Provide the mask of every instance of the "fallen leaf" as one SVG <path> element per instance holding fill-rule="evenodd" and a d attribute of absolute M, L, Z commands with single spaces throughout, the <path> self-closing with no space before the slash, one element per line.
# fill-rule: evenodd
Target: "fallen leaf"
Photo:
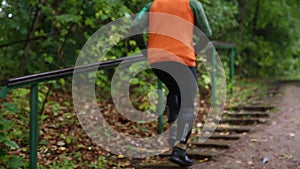
<path fill-rule="evenodd" d="M 280 154 L 278 158 L 281 159 L 289 159 L 293 158 L 293 155 L 291 154 Z"/>
<path fill-rule="evenodd" d="M 57 144 L 59 146 L 64 146 L 65 144 L 66 143 L 62 141 L 58 141 Z"/>
<path fill-rule="evenodd" d="M 122 158 L 126 158 L 122 155 L 118 155 L 117 158 L 121 159 Z"/>
<path fill-rule="evenodd" d="M 242 162 L 243 161 L 239 160 L 235 162 L 238 164 L 242 164 Z"/>
<path fill-rule="evenodd" d="M 250 139 L 250 142 L 259 142 L 259 140 L 257 139 Z"/>
<path fill-rule="evenodd" d="M 62 151 L 66 150 L 66 147 L 61 147 L 58 149 Z"/>
<path fill-rule="evenodd" d="M 199 163 L 203 163 L 209 160 L 210 159 L 206 158 L 202 160 L 199 160 Z"/>

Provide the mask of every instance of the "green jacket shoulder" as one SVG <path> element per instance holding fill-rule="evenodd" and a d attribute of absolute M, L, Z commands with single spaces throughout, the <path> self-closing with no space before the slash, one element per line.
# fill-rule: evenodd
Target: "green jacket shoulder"
<path fill-rule="evenodd" d="M 209 37 L 212 36 L 212 32 L 208 21 L 205 13 L 201 3 L 196 0 L 190 0 L 190 6 L 193 13 L 195 17 L 195 26 L 199 28 L 205 35 Z"/>

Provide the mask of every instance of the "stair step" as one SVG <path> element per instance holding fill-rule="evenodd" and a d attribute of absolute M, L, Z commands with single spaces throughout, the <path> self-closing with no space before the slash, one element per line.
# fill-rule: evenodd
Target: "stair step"
<path fill-rule="evenodd" d="M 202 143 L 200 143 L 196 141 L 192 141 L 192 143 L 191 144 L 196 146 L 199 147 L 213 148 L 218 149 L 228 149 L 230 148 L 228 140 L 227 142 L 225 141 L 216 141 L 208 140 Z"/>
<path fill-rule="evenodd" d="M 219 123 L 221 124 L 228 123 L 226 124 L 237 125 L 250 125 L 259 124 L 266 123 L 267 121 L 266 119 L 256 118 L 224 118 L 226 119 L 222 119 Z"/>
<path fill-rule="evenodd" d="M 233 126 L 229 127 L 217 127 L 215 130 L 215 132 L 224 132 L 239 133 L 244 133 L 249 132 L 251 131 L 250 127 L 244 127 L 236 126 Z"/>
<path fill-rule="evenodd" d="M 238 118 L 247 117 L 264 118 L 266 118 L 270 117 L 268 113 L 258 112 L 241 112 L 237 113 L 225 113 L 224 116 L 227 117 L 234 117 Z"/>
<path fill-rule="evenodd" d="M 187 149 L 187 153 L 191 159 L 192 158 L 196 163 L 196 160 L 205 160 L 205 161 L 213 159 L 217 154 L 216 152 L 210 151 L 201 151 Z M 169 162 L 155 163 L 141 163 L 136 165 L 135 168 L 151 169 L 153 168 L 157 169 L 156 168 L 170 169 L 177 168 L 184 168 L 182 167 L 177 165 L 168 161 Z M 170 151 L 160 155 L 159 156 L 163 158 L 167 158 L 170 156 L 171 152 L 172 151 Z M 192 168 L 194 167 L 192 166 L 190 167 Z M 189 167 L 185 167 L 188 168 L 190 168 Z"/>
<path fill-rule="evenodd" d="M 188 148 L 187 153 L 189 156 L 191 158 L 200 160 L 201 159 L 206 159 L 206 158 L 210 159 L 214 157 L 215 156 L 215 152 L 214 152 L 210 150 L 201 150 L 197 151 L 193 149 L 189 149 Z M 171 154 L 171 150 L 169 151 L 159 155 L 160 157 L 165 158 L 170 156 Z"/>
<path fill-rule="evenodd" d="M 247 111 L 260 111 L 262 112 L 274 109 L 274 107 L 272 106 L 239 106 L 235 107 L 228 107 L 224 108 L 227 110 L 238 111 L 246 110 Z"/>
<path fill-rule="evenodd" d="M 208 139 L 213 140 L 236 140 L 240 139 L 240 135 L 234 134 L 214 134 L 210 136 L 209 135 Z M 198 141 L 199 139 L 199 137 L 201 138 L 200 139 L 204 139 L 206 137 L 198 136 L 194 136 L 193 141 Z"/>
<path fill-rule="evenodd" d="M 135 168 L 140 169 L 155 169 L 160 168 L 165 169 L 184 168 L 180 166 L 170 162 L 165 162 L 163 163 L 148 163 L 148 164 L 146 163 L 140 164 L 137 166 L 135 166 Z M 190 168 L 188 167 L 183 167 L 186 168 Z M 192 169 L 192 166 L 191 167 Z"/>
<path fill-rule="evenodd" d="M 240 135 L 225 135 L 217 134 L 214 134 L 208 138 L 214 140 L 220 140 L 218 139 L 222 140 L 220 139 L 225 140 L 236 140 L 240 139 Z"/>

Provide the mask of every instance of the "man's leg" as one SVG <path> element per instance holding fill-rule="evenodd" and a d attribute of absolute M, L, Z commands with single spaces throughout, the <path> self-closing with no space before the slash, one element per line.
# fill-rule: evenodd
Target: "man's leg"
<path fill-rule="evenodd" d="M 178 130 L 177 135 L 179 136 L 178 140 L 180 140 L 180 143 L 183 144 L 187 144 L 187 142 L 191 134 L 192 126 L 195 118 L 194 111 L 194 99 L 196 95 L 197 87 L 197 78 L 196 67 L 189 67 L 193 77 L 193 81 L 192 81 L 188 84 L 184 86 L 190 90 L 184 90 L 188 92 L 182 94 L 184 99 L 187 101 L 184 101 L 181 107 L 181 112 L 182 112 L 179 116 L 177 123 L 178 123 Z"/>
<path fill-rule="evenodd" d="M 176 145 L 173 149 L 170 159 L 173 162 L 183 166 L 189 166 L 193 165 L 193 161 L 190 159 L 186 153 L 187 143 L 189 138 L 191 134 L 192 126 L 195 118 L 194 111 L 194 99 L 197 87 L 196 74 L 196 68 L 194 67 L 189 67 L 192 73 L 193 78 L 187 78 L 189 79 L 189 83 L 185 83 L 183 86 L 185 92 L 181 94 L 182 96 L 181 100 L 182 99 L 180 112 L 177 121 L 178 128 L 177 133 L 177 139 L 180 140 L 180 143 Z M 182 74 L 178 76 L 186 76 Z M 190 74 L 185 75 L 190 76 Z"/>
<path fill-rule="evenodd" d="M 164 71 L 159 69 L 155 69 L 155 68 L 153 70 L 157 77 L 165 84 L 169 91 L 168 95 L 167 96 L 167 107 L 168 119 L 168 123 L 172 126 L 169 130 L 169 135 L 168 142 L 170 146 L 174 147 L 177 140 L 177 125 L 173 123 L 176 121 L 176 120 L 178 116 L 180 107 L 180 91 L 176 81 L 171 75 Z M 169 64 L 167 63 L 157 63 L 152 66 L 155 67 L 157 67 L 157 65 L 164 64 Z"/>
<path fill-rule="evenodd" d="M 177 139 L 177 125 L 173 123 L 176 121 L 176 120 L 178 116 L 180 105 L 179 106 L 178 96 L 174 94 L 169 92 L 168 96 L 167 97 L 167 104 L 168 122 L 170 126 L 171 126 L 169 130 L 169 135 L 168 142 L 171 147 L 174 147 L 176 143 Z"/>
<path fill-rule="evenodd" d="M 194 99 L 197 87 L 197 83 L 195 79 L 196 73 L 196 67 L 190 67 L 190 68 L 185 65 L 179 63 L 173 62 L 165 62 L 163 63 L 152 64 L 154 65 L 152 66 L 159 69 L 154 69 L 154 71 L 158 77 L 168 88 L 170 93 L 169 94 L 173 93 L 177 96 L 178 102 L 178 110 L 182 111 L 178 115 L 178 111 L 173 111 L 177 113 L 169 112 L 170 115 L 168 121 L 173 122 L 175 116 L 172 115 L 180 116 L 177 119 L 177 140 L 181 142 L 174 147 L 170 160 L 171 161 L 180 165 L 185 166 L 189 166 L 193 164 L 192 160 L 188 157 L 185 151 L 187 142 L 190 135 L 194 119 Z M 172 108 L 172 97 L 168 98 L 168 107 Z"/>

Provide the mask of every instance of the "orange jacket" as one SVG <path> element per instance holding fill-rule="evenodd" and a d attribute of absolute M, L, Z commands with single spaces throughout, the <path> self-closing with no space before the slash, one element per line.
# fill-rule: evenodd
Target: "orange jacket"
<path fill-rule="evenodd" d="M 149 30 L 148 53 L 148 59 L 150 63 L 153 63 L 167 61 L 174 61 L 183 63 L 189 66 L 195 66 L 196 62 L 194 61 L 196 60 L 193 45 L 193 36 L 194 20 L 194 16 L 189 4 L 189 0 L 176 0 L 174 3 L 174 0 L 155 0 L 152 5 L 150 9 L 149 20 Z"/>

